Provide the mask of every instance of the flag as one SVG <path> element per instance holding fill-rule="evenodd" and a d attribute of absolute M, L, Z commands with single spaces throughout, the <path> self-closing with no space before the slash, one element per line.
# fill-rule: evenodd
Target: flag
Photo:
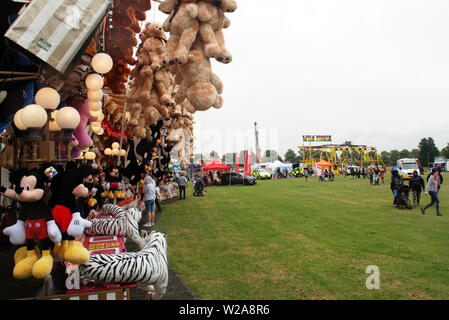
<path fill-rule="evenodd" d="M 240 152 L 238 152 L 237 154 L 236 152 L 235 163 L 235 172 L 239 172 L 239 166 L 240 156 Z"/>
<path fill-rule="evenodd" d="M 251 174 L 251 158 L 252 150 L 247 151 L 245 156 L 244 173 L 244 177 L 252 175 Z"/>

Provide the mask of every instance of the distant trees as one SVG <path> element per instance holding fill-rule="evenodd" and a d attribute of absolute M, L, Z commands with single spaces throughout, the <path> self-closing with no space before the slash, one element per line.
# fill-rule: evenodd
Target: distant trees
<path fill-rule="evenodd" d="M 427 138 L 422 138 L 419 143 L 418 147 L 419 153 L 418 152 L 418 157 L 423 166 L 428 167 L 431 162 L 433 162 L 434 158 L 435 157 L 439 155 L 440 153 L 434 142 L 433 138 L 429 137 Z"/>
<path fill-rule="evenodd" d="M 400 157 L 398 158 L 410 158 L 410 151 L 406 149 L 404 149 L 400 151 L 399 154 Z"/>
<path fill-rule="evenodd" d="M 284 156 L 284 158 L 286 162 L 295 163 L 298 156 L 296 154 L 292 149 L 288 149 Z"/>
<path fill-rule="evenodd" d="M 419 143 L 418 148 L 415 148 L 410 151 L 406 149 L 400 150 L 383 151 L 379 154 L 382 160 L 386 165 L 394 166 L 398 159 L 405 158 L 413 158 L 418 157 L 418 158 L 423 166 L 428 167 L 429 163 L 433 162 L 435 156 L 440 155 L 440 153 L 434 142 L 433 138 L 429 137 L 430 138 L 422 138 Z M 449 159 L 449 143 L 441 152 L 441 156 L 446 154 Z M 444 149 L 445 154 L 442 153 Z"/>
<path fill-rule="evenodd" d="M 443 148 L 440 153 L 441 156 L 445 156 L 448 160 L 449 158 L 449 142 L 446 146 L 446 147 Z"/>
<path fill-rule="evenodd" d="M 386 165 L 389 164 L 390 153 L 386 151 L 382 151 L 380 155 L 381 158 L 385 165 L 386 163 Z"/>
<path fill-rule="evenodd" d="M 398 150 L 392 150 L 391 152 L 390 150 L 390 154 L 389 163 L 391 165 L 395 165 L 397 161 L 397 160 L 401 158 L 400 153 Z"/>

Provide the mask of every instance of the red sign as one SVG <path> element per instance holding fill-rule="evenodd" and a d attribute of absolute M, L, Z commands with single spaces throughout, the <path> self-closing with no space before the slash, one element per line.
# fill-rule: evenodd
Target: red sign
<path fill-rule="evenodd" d="M 246 177 L 251 175 L 251 162 L 252 150 L 247 151 L 245 155 L 244 175 Z"/>
<path fill-rule="evenodd" d="M 240 153 L 239 151 L 236 155 L 235 160 L 235 172 L 239 172 L 239 165 L 240 157 Z"/>
<path fill-rule="evenodd" d="M 101 125 L 105 132 L 107 136 L 109 136 L 115 139 L 119 139 L 121 136 L 121 130 L 118 128 L 110 127 L 108 122 L 107 120 L 103 120 L 101 124 Z M 125 142 L 127 141 L 127 137 L 128 135 L 125 129 L 123 138 Z"/>
<path fill-rule="evenodd" d="M 115 236 L 93 236 L 91 237 L 87 236 L 84 240 L 84 247 L 89 250 L 90 255 L 101 254 L 112 254 L 126 252 L 126 249 L 124 244 L 123 237 Z"/>

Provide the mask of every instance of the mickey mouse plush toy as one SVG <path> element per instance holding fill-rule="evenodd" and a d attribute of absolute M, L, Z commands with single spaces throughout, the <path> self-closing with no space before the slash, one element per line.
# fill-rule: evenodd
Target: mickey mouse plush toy
<path fill-rule="evenodd" d="M 10 237 L 11 244 L 21 244 L 26 243 L 27 255 L 17 262 L 13 270 L 13 276 L 17 279 L 26 279 L 32 276 L 36 278 L 43 278 L 49 275 L 53 266 L 53 259 L 50 253 L 51 239 L 55 242 L 61 241 L 61 234 L 53 219 L 51 211 L 44 199 L 44 178 L 40 172 L 36 171 L 29 171 L 26 169 L 19 169 L 11 175 L 10 181 L 13 185 L 13 189 L 8 189 L 2 188 L 1 190 L 5 195 L 13 200 L 19 201 L 21 209 L 20 215 L 16 224 L 10 227 L 4 229 L 4 233 Z M 37 255 L 34 249 L 35 241 L 38 242 L 41 252 L 41 258 Z"/>
<path fill-rule="evenodd" d="M 59 179 L 53 182 L 55 189 L 59 191 L 52 194 L 51 202 L 56 204 L 52 210 L 55 221 L 62 233 L 62 240 L 61 245 L 57 250 L 57 257 L 66 261 L 76 264 L 81 264 L 89 261 L 89 252 L 84 247 L 81 242 L 75 240 L 75 237 L 82 235 L 85 229 L 91 226 L 92 223 L 82 218 L 84 199 L 90 193 L 84 184 L 85 179 L 91 177 L 92 173 L 92 168 L 87 166 L 83 166 L 79 168 L 66 170 L 61 176 L 58 173 Z"/>
<path fill-rule="evenodd" d="M 123 199 L 126 195 L 124 182 L 120 172 L 120 168 L 113 166 L 107 167 L 105 180 L 103 184 L 104 192 L 102 193 L 102 197 L 107 197 L 111 200 L 115 198 L 119 199 Z"/>

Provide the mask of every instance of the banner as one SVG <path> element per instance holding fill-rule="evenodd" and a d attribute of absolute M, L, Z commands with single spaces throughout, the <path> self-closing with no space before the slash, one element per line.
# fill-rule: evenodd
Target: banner
<path fill-rule="evenodd" d="M 88 41 L 92 36 L 105 16 L 112 1 L 108 0 L 33 0 L 24 10 L 20 12 L 19 16 L 5 33 L 5 37 L 13 42 L 35 58 L 45 62 L 59 72 L 64 73 L 68 70 L 72 69 L 79 58 L 79 53 L 83 51 Z"/>
<path fill-rule="evenodd" d="M 121 135 L 121 129 L 119 128 L 110 127 L 108 122 L 107 120 L 103 120 L 101 123 L 101 127 L 103 128 L 106 135 L 113 138 L 117 140 L 120 139 Z M 125 129 L 124 134 L 123 141 L 126 142 L 127 140 L 128 135 Z"/>
<path fill-rule="evenodd" d="M 251 174 L 251 162 L 252 150 L 247 150 L 245 156 L 244 173 L 244 177 L 252 175 Z"/>
<path fill-rule="evenodd" d="M 240 152 L 238 152 L 237 154 L 236 152 L 235 163 L 235 172 L 239 172 L 239 166 L 240 156 Z"/>
<path fill-rule="evenodd" d="M 261 151 L 260 147 L 257 151 L 257 163 L 261 164 L 259 163 L 261 163 L 261 158 L 262 160 L 261 155 Z"/>
<path fill-rule="evenodd" d="M 331 135 L 303 135 L 303 142 L 328 142 L 332 141 Z"/>

